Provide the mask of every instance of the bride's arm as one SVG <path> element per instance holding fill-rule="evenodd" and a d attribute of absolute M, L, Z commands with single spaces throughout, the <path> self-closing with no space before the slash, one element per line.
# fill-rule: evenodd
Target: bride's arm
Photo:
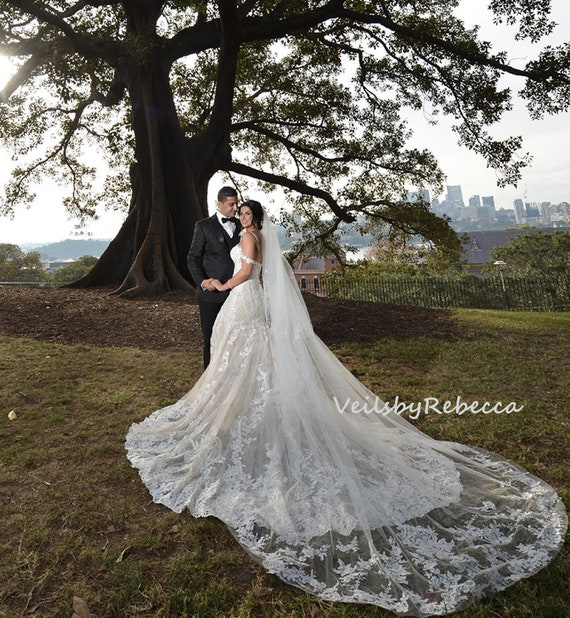
<path fill-rule="evenodd" d="M 225 283 L 223 284 L 216 280 L 212 281 L 218 291 L 222 291 L 231 290 L 249 278 L 253 269 L 253 263 L 242 258 L 240 270 Z M 241 241 L 241 248 L 245 256 L 251 260 L 255 260 L 256 258 L 257 247 L 255 238 L 251 232 L 246 232 Z"/>

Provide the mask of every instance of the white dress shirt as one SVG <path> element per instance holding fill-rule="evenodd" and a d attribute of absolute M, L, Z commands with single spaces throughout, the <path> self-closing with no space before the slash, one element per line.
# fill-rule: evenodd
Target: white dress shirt
<path fill-rule="evenodd" d="M 231 221 L 222 222 L 222 218 L 226 218 L 218 211 L 216 211 L 216 214 L 220 223 L 224 228 L 230 237 L 234 237 L 233 236 L 235 229 L 235 222 Z"/>

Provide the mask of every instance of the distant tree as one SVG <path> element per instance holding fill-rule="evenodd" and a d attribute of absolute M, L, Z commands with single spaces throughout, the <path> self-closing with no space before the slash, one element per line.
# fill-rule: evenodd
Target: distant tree
<path fill-rule="evenodd" d="M 498 261 L 505 262 L 500 267 L 504 273 L 525 276 L 536 276 L 541 277 L 553 275 L 570 275 L 570 232 L 563 230 L 558 230 L 551 234 L 540 231 L 520 234 L 511 239 L 507 246 L 494 248 L 490 253 L 491 261 L 485 268 L 486 272 L 496 271 L 499 267 L 492 263 Z"/>
<path fill-rule="evenodd" d="M 465 269 L 465 264 L 455 253 L 444 247 L 439 247 L 430 243 L 423 243 L 413 242 L 409 236 L 398 234 L 390 234 L 383 237 L 378 238 L 376 242 L 370 246 L 366 252 L 362 265 L 366 267 L 367 271 L 394 275 L 411 275 L 458 274 Z"/>
<path fill-rule="evenodd" d="M 249 178 L 266 190 L 282 186 L 311 230 L 303 235 L 333 252 L 339 250 L 333 235 L 341 222 L 353 222 L 359 214 L 459 251 L 458 239 L 447 223 L 441 223 L 425 204 L 409 204 L 409 186 L 440 189 L 445 179 L 430 151 L 409 146 L 410 131 L 402 116 L 402 108 L 429 109 L 434 120 L 441 114 L 452 115 L 460 143 L 482 156 L 505 184 L 516 182 L 529 157 L 519 157 L 521 138 L 497 139 L 487 131 L 511 106 L 511 92 L 499 82 L 506 73 L 526 81 L 523 92 L 533 116 L 567 110 L 570 103 L 569 46 L 550 47 L 523 62 L 512 63 L 454 15 L 459 0 L 407 1 L 331 0 L 2 0 L 0 7 L 0 53 L 12 58 L 18 71 L 0 93 L 0 136 L 19 158 L 2 211 L 11 212 L 17 203 L 29 203 L 31 186 L 44 172 L 60 179 L 70 188 L 66 206 L 81 218 L 92 216 L 99 200 L 91 190 L 95 170 L 83 156 L 90 141 L 105 150 L 113 182 L 104 186 L 106 200 L 116 206 L 120 189 L 130 190 L 129 212 L 120 232 L 80 285 L 118 284 L 117 292 L 129 297 L 189 287 L 185 261 L 195 222 L 207 214 L 207 186 L 214 174 L 222 170 L 245 190 Z M 518 25 L 517 37 L 536 42 L 553 30 L 549 0 L 491 0 L 489 9 L 497 21 Z"/>
<path fill-rule="evenodd" d="M 43 270 L 40 258 L 40 254 L 36 252 L 26 253 L 21 250 L 17 245 L 11 244 L 0 244 L 0 281 L 9 282 L 43 282 L 47 281 L 48 277 L 47 273 Z"/>
<path fill-rule="evenodd" d="M 416 273 L 423 261 L 421 248 L 414 244 L 409 244 L 402 239 L 395 240 L 385 239 L 380 239 L 366 250 L 361 266 L 367 266 L 366 270 L 381 273 L 397 275 L 412 275 Z"/>
<path fill-rule="evenodd" d="M 91 256 L 83 256 L 57 269 L 54 274 L 52 280 L 53 284 L 57 286 L 65 285 L 71 283 L 84 276 L 90 271 L 97 262 L 98 258 Z"/>

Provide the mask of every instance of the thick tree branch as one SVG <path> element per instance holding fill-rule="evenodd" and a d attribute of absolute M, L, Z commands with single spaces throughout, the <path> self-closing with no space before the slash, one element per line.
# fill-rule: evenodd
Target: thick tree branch
<path fill-rule="evenodd" d="M 341 220 L 347 222 L 353 222 L 356 218 L 346 210 L 342 208 L 327 191 L 311 186 L 299 181 L 279 175 L 267 172 L 236 162 L 230 162 L 224 171 L 233 172 L 265 182 L 285 187 L 304 195 L 308 195 L 324 200 L 333 213 Z"/>
<path fill-rule="evenodd" d="M 240 43 L 281 38 L 295 32 L 316 26 L 323 22 L 338 16 L 339 11 L 342 7 L 343 0 L 331 0 L 321 8 L 282 19 L 254 17 L 240 20 Z M 196 24 L 179 32 L 169 41 L 164 44 L 167 54 L 172 61 L 185 56 L 218 47 L 220 43 L 221 30 L 217 19 L 203 24 Z M 236 18 L 240 19 L 240 11 L 236 10 Z"/>
<path fill-rule="evenodd" d="M 310 156 L 328 163 L 338 163 L 350 161 L 354 159 L 348 156 L 331 157 L 327 157 L 317 150 L 299 144 L 281 135 L 254 122 L 245 121 L 233 124 L 231 129 L 233 133 L 244 129 L 248 129 L 252 131 L 265 136 L 276 142 L 278 142 L 285 146 L 290 151 L 296 151 Z"/>
<path fill-rule="evenodd" d="M 238 20 L 241 16 L 241 42 L 278 39 L 300 31 L 306 31 L 327 21 L 334 19 L 341 19 L 356 23 L 381 26 L 402 37 L 427 44 L 473 63 L 492 67 L 507 73 L 539 82 L 549 78 L 565 84 L 570 83 L 570 77 L 560 69 L 552 67 L 538 70 L 520 69 L 512 66 L 505 62 L 498 56 L 490 56 L 473 48 L 469 49 L 453 42 L 431 34 L 420 26 L 412 27 L 394 21 L 387 10 L 382 14 L 367 14 L 345 9 L 342 0 L 332 0 L 320 8 L 280 19 L 259 17 L 243 18 L 249 8 L 246 1 L 243 11 L 238 11 Z M 195 25 L 180 32 L 164 45 L 172 62 L 181 57 L 219 46 L 221 33 L 217 20 Z"/>
<path fill-rule="evenodd" d="M 28 59 L 20 68 L 17 73 L 13 76 L 0 92 L 0 102 L 7 102 L 9 98 L 31 75 L 36 68 L 42 63 L 45 58 L 45 56 L 39 54 L 35 54 Z"/>
<path fill-rule="evenodd" d="M 218 0 L 220 15 L 221 38 L 215 96 L 209 124 L 204 134 L 204 140 L 213 144 L 223 144 L 223 148 L 229 149 L 229 135 L 233 110 L 233 99 L 239 51 L 239 34 L 237 13 L 235 0 Z"/>
<path fill-rule="evenodd" d="M 570 77 L 566 74 L 554 69 L 542 71 L 531 71 L 514 67 L 493 56 L 488 56 L 473 49 L 469 50 L 452 42 L 430 34 L 426 30 L 407 26 L 395 22 L 392 18 L 379 15 L 369 15 L 346 9 L 342 9 L 338 16 L 354 22 L 380 25 L 403 37 L 432 45 L 437 48 L 448 52 L 455 56 L 460 57 L 474 64 L 479 64 L 495 68 L 503 72 L 537 81 L 543 81 L 547 77 L 558 80 L 563 83 L 570 84 Z"/>
<path fill-rule="evenodd" d="M 65 38 L 72 43 L 74 49 L 88 57 L 101 57 L 114 56 L 116 53 L 116 46 L 108 41 L 101 39 L 97 39 L 92 36 L 84 36 L 76 32 L 65 20 L 62 15 L 47 10 L 42 6 L 30 0 L 4 0 L 8 4 L 33 17 L 43 23 L 52 25 L 64 35 Z"/>
<path fill-rule="evenodd" d="M 68 38 L 77 45 L 83 43 L 84 39 L 74 31 L 72 27 L 65 21 L 61 15 L 48 11 L 44 7 L 29 0 L 6 0 L 9 4 L 34 17 L 43 23 L 46 23 L 56 27 L 60 31 Z"/>

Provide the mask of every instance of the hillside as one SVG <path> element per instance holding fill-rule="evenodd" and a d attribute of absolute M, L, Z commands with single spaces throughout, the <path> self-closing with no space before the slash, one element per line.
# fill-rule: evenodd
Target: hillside
<path fill-rule="evenodd" d="M 110 240 L 80 239 L 66 239 L 66 240 L 34 247 L 31 251 L 39 252 L 42 260 L 54 260 L 75 259 L 87 255 L 96 257 L 100 257 L 109 244 Z"/>

